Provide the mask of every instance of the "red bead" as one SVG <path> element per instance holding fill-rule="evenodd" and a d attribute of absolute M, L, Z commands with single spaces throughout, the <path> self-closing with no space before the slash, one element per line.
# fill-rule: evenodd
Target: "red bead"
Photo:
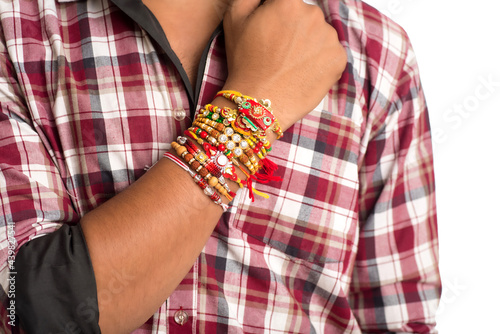
<path fill-rule="evenodd" d="M 226 151 L 226 148 L 224 144 L 219 144 L 217 148 L 219 151 L 224 152 Z"/>
<path fill-rule="evenodd" d="M 205 142 L 202 146 L 206 153 L 208 157 L 211 157 L 211 149 L 212 149 L 211 145 Z"/>
<path fill-rule="evenodd" d="M 258 153 L 260 149 L 258 148 L 260 147 L 254 147 L 253 150 L 255 153 Z"/>
<path fill-rule="evenodd" d="M 208 137 L 208 133 L 206 131 L 202 131 L 200 135 L 200 136 L 202 139 L 206 139 Z"/>
<path fill-rule="evenodd" d="M 205 166 L 209 172 L 213 175 L 220 178 L 221 172 L 213 162 L 210 163 L 208 163 Z"/>
<path fill-rule="evenodd" d="M 200 151 L 197 146 L 192 143 L 192 142 L 188 140 L 187 142 L 186 140 L 186 144 L 185 144 L 188 149 L 189 152 L 193 154 L 195 154 L 195 153 Z"/>
<path fill-rule="evenodd" d="M 258 149 L 259 148 L 263 147 L 264 144 L 263 143 L 259 141 L 257 144 Z"/>

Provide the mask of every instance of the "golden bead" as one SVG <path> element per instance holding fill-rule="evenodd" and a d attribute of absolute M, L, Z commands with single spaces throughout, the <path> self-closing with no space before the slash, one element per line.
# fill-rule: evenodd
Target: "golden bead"
<path fill-rule="evenodd" d="M 210 178 L 209 182 L 208 182 L 211 187 L 215 187 L 218 183 L 218 179 L 215 177 L 211 177 L 213 178 Z"/>
<path fill-rule="evenodd" d="M 184 152 L 188 151 L 187 150 L 187 148 L 183 146 L 180 146 L 180 145 L 176 148 L 175 149 L 176 151 L 179 156 Z"/>

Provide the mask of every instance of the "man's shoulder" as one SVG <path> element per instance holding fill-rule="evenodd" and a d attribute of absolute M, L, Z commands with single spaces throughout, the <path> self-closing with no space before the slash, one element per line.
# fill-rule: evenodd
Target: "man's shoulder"
<path fill-rule="evenodd" d="M 375 8 L 364 2 L 359 0 L 306 0 L 310 3 L 315 3 L 321 7 L 325 14 L 325 18 L 337 31 L 342 42 L 353 51 L 365 55 L 369 58 L 374 58 L 377 62 L 381 52 L 388 51 L 396 56 L 403 57 L 406 55 L 411 46 L 407 33 L 402 27 L 390 18 Z"/>
<path fill-rule="evenodd" d="M 419 83 L 419 72 L 414 52 L 408 35 L 402 27 L 387 16 L 365 2 L 358 0 L 306 0 L 309 2 L 313 1 L 323 9 L 326 21 L 336 29 L 339 39 L 344 46 L 348 56 L 348 65 L 347 70 L 340 82 L 339 99 L 345 99 L 348 105 L 358 106 L 360 110 L 364 110 L 376 114 L 375 119 L 384 119 L 388 113 L 388 109 L 392 104 L 397 105 L 396 101 L 402 98 L 412 98 L 412 92 Z M 366 115 L 359 119 L 366 119 Z"/>

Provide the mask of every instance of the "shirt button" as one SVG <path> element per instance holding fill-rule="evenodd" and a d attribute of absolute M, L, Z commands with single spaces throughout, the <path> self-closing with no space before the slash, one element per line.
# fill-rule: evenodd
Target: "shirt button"
<path fill-rule="evenodd" d="M 183 325 L 187 322 L 189 317 L 187 313 L 184 310 L 180 309 L 174 315 L 174 321 L 178 324 L 182 326 Z"/>
<path fill-rule="evenodd" d="M 184 120 L 186 116 L 186 111 L 184 109 L 180 108 L 177 108 L 173 110 L 174 118 L 175 120 L 180 121 Z"/>

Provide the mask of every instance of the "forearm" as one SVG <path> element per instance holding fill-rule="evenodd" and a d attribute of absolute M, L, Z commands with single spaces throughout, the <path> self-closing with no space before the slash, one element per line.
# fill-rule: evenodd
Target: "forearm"
<path fill-rule="evenodd" d="M 221 207 L 213 203 L 195 183 L 189 174 L 168 159 L 161 159 L 155 166 L 127 189 L 104 204 L 83 217 L 81 224 L 86 240 L 93 266 L 96 282 L 100 318 L 99 324 L 104 334 L 111 329 L 115 332 L 129 332 L 145 322 L 168 297 L 186 275 L 204 246 L 222 213 Z M 212 102 L 219 106 L 236 107 L 233 103 L 219 97 Z M 115 293 L 117 275 L 125 279 L 120 284 L 120 293 Z M 270 129 L 267 138 L 271 143 L 276 140 L 276 136 Z M 235 182 L 229 182 L 230 189 L 235 192 L 239 187 Z M 246 179 L 245 174 L 236 167 L 239 179 Z M 134 301 L 135 308 L 130 308 L 130 301 Z M 227 199 L 221 196 L 227 204 Z"/>
<path fill-rule="evenodd" d="M 81 222 L 91 258 L 97 285 L 101 330 L 105 333 L 111 329 L 115 332 L 129 332 L 147 320 L 175 288 L 189 270 L 215 226 L 222 212 L 221 208 L 213 203 L 198 187 L 187 173 L 167 159 L 161 159 L 149 172 L 127 189 L 84 217 Z M 117 272 L 127 277 L 126 286 L 118 293 L 113 294 L 111 285 Z M 135 308 L 129 308 L 132 300 Z"/>

